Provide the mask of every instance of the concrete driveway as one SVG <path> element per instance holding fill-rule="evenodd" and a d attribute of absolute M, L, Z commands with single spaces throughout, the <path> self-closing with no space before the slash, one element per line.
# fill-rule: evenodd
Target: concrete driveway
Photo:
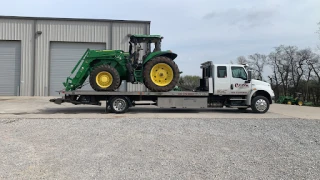
<path fill-rule="evenodd" d="M 184 109 L 160 109 L 156 107 L 133 107 L 128 113 L 119 115 L 106 113 L 104 106 L 77 106 L 69 104 L 57 105 L 49 102 L 50 97 L 0 97 L 0 179 L 85 179 L 207 179 L 320 179 L 320 133 L 319 108 L 291 106 L 275 104 L 271 106 L 270 111 L 264 114 L 254 114 L 250 110 L 243 112 L 233 109 L 188 110 Z"/>
<path fill-rule="evenodd" d="M 106 112 L 105 105 L 103 102 L 102 106 L 82 105 L 74 105 L 67 103 L 60 105 L 54 104 L 48 100 L 54 97 L 0 97 L 0 118 L 117 118 L 121 117 L 132 118 L 206 118 L 292 118 L 320 119 L 320 108 L 315 107 L 311 107 L 288 105 L 272 104 L 269 111 L 264 114 L 258 114 L 252 113 L 250 109 L 245 112 L 240 112 L 236 109 L 225 108 L 205 109 L 162 109 L 155 106 L 139 106 L 130 108 L 128 112 L 124 114 L 115 114 Z"/>

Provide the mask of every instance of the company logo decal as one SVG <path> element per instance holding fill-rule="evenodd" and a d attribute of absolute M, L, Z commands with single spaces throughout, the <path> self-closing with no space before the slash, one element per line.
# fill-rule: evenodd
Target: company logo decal
<path fill-rule="evenodd" d="M 237 83 L 236 82 L 235 87 L 237 88 L 241 87 L 239 88 L 244 87 L 249 87 L 249 85 L 245 83 L 246 84 L 241 84 Z"/>

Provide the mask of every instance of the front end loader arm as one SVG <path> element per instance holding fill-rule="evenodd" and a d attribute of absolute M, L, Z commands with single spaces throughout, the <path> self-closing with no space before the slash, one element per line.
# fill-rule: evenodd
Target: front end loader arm
<path fill-rule="evenodd" d="M 78 62 L 71 72 L 70 76 L 68 77 L 67 78 L 65 82 L 63 82 L 64 88 L 65 86 L 65 91 L 75 90 L 81 87 L 88 76 L 88 74 L 90 67 L 90 63 L 86 58 L 88 55 L 90 51 L 90 49 L 87 49 L 87 50 Z M 75 76 L 72 78 L 71 79 L 72 74 L 78 69 Z M 80 68 L 78 68 L 80 64 L 81 64 Z"/>

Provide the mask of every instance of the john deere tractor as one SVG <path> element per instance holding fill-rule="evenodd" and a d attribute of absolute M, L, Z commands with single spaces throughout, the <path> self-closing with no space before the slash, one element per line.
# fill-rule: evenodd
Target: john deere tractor
<path fill-rule="evenodd" d="M 122 50 L 93 50 L 87 49 L 83 56 L 72 70 L 71 75 L 76 72 L 74 77 L 69 76 L 63 84 L 66 91 L 75 90 L 81 88 L 88 77 L 89 77 L 89 82 L 92 88 L 96 91 L 114 91 L 119 88 L 122 80 L 133 83 L 144 83 L 149 90 L 157 92 L 163 92 L 172 90 L 176 85 L 180 76 L 179 68 L 174 61 L 177 55 L 169 50 L 163 51 L 161 49 L 161 42 L 163 38 L 159 35 L 128 35 L 129 41 L 129 52 L 125 52 Z M 146 48 L 144 53 L 141 45 L 143 42 Z M 154 48 L 151 52 L 151 45 L 154 44 Z"/>

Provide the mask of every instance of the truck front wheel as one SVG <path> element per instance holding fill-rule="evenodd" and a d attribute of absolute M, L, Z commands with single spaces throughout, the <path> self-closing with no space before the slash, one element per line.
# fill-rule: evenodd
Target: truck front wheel
<path fill-rule="evenodd" d="M 252 99 L 251 107 L 253 111 L 253 112 L 258 113 L 266 113 L 268 110 L 270 105 L 269 101 L 266 97 L 262 96 L 257 96 Z"/>

